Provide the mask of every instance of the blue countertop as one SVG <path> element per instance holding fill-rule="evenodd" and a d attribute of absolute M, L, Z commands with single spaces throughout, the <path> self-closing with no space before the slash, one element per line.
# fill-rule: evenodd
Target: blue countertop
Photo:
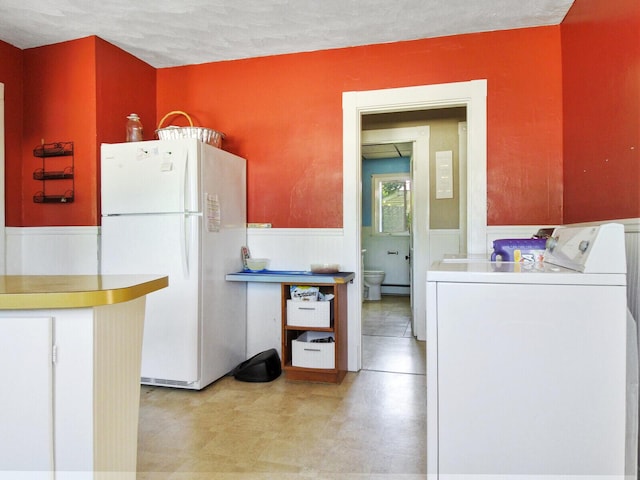
<path fill-rule="evenodd" d="M 244 271 L 228 274 L 225 277 L 227 281 L 261 282 L 270 283 L 295 283 L 328 284 L 343 284 L 351 282 L 354 277 L 354 272 L 340 272 L 325 274 L 313 273 L 309 271 L 290 271 L 269 270 L 255 271 Z"/>

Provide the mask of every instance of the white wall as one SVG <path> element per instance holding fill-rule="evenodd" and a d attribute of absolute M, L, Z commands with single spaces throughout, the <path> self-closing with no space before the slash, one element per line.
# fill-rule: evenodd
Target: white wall
<path fill-rule="evenodd" d="M 607 222 L 623 223 L 625 230 L 625 243 L 627 270 L 627 295 L 628 307 L 636 321 L 640 321 L 640 217 L 633 219 L 628 219 L 612 220 Z M 596 225 L 606 222 L 589 222 L 575 225 Z"/>
<path fill-rule="evenodd" d="M 272 258 L 271 269 L 306 269 L 309 262 L 342 263 L 342 259 L 338 259 L 344 239 L 341 230 L 321 229 L 317 230 L 295 229 L 248 229 L 248 244 L 254 256 Z M 254 354 L 269 348 L 277 348 L 280 352 L 280 287 L 276 284 L 250 284 L 248 291 L 248 354 Z M 625 238 L 627 250 L 628 280 L 628 302 L 632 313 L 637 320 L 639 314 L 640 290 L 640 219 L 620 220 L 625 226 Z M 486 251 L 491 253 L 493 241 L 502 238 L 529 238 L 541 228 L 554 226 L 552 225 L 532 225 L 528 226 L 496 226 L 487 228 L 486 243 Z M 351 352 L 360 347 L 360 338 L 354 338 L 351 331 L 349 338 L 349 348 Z M 355 366 L 350 361 L 349 370 L 356 370 Z M 309 257 L 309 249 L 316 252 Z M 353 289 L 356 285 L 350 285 L 348 289 Z M 318 260 L 308 260 L 314 257 Z"/>
<path fill-rule="evenodd" d="M 6 231 L 6 272 L 10 275 L 20 274 L 29 275 L 98 274 L 99 244 L 99 227 L 28 227 L 24 228 L 8 227 Z"/>
<path fill-rule="evenodd" d="M 405 258 L 410 254 L 409 246 L 410 240 L 408 236 L 379 235 L 372 235 L 372 227 L 362 227 L 362 232 L 361 236 L 362 244 L 362 248 L 367 250 L 364 254 L 364 270 L 380 270 L 385 272 L 385 276 L 382 289 L 382 294 L 397 294 L 410 295 L 410 264 L 408 259 Z M 386 286 L 384 285 L 406 285 L 406 287 Z"/>
<path fill-rule="evenodd" d="M 59 227 L 17 228 L 6 228 L 7 260 L 7 274 L 93 274 L 98 272 L 98 251 L 99 227 Z M 308 270 L 310 263 L 333 263 L 344 264 L 344 234 L 342 229 L 261 229 L 249 228 L 248 233 L 248 244 L 253 256 L 271 258 L 270 268 L 277 270 Z M 281 321 L 280 284 L 264 284 L 250 283 L 248 287 L 247 297 L 248 305 L 247 352 L 249 356 L 271 348 L 281 349 Z M 628 303 L 634 318 L 639 319 L 640 297 L 640 219 L 617 220 L 625 225 L 625 235 L 628 272 Z M 543 226 L 498 226 L 488 228 L 486 238 L 487 251 L 491 252 L 493 240 L 501 238 L 528 238 Z M 360 340 L 351 333 L 349 340 L 349 350 L 356 352 L 360 347 Z M 349 370 L 355 370 L 357 366 L 350 361 Z M 356 285 L 348 285 L 351 291 Z M 360 293 L 354 292 L 359 299 Z"/>
<path fill-rule="evenodd" d="M 307 271 L 312 263 L 336 263 L 344 266 L 344 237 L 342 229 L 270 229 L 248 228 L 247 233 L 247 243 L 253 257 L 270 259 L 270 270 L 286 270 Z M 276 348 L 281 353 L 281 317 L 280 284 L 249 283 L 247 293 L 247 355 L 251 356 L 267 349 Z M 355 288 L 352 284 L 348 289 Z"/>

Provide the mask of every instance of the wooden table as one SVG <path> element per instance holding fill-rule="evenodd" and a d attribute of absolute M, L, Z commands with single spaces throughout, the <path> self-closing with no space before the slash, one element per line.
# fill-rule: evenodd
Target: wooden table
<path fill-rule="evenodd" d="M 347 371 L 348 354 L 347 284 L 352 282 L 355 274 L 351 272 L 339 272 L 328 274 L 319 274 L 303 271 L 275 271 L 266 270 L 258 272 L 243 271 L 226 275 L 228 281 L 281 283 L 281 357 L 282 367 L 288 380 L 334 383 L 341 383 Z M 293 325 L 289 318 L 289 311 L 291 299 L 290 290 L 292 285 L 317 287 L 321 293 L 333 295 L 330 307 L 320 309 L 326 316 L 326 325 L 320 326 L 304 323 L 305 317 Z M 304 347 L 299 343 L 305 332 L 317 332 L 334 338 L 330 344 L 311 344 Z M 298 306 L 304 304 L 307 310 L 315 310 L 321 302 L 300 302 Z"/>

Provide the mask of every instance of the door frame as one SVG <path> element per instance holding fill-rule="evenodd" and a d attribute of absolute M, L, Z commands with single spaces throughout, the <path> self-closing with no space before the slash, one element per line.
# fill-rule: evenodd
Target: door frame
<path fill-rule="evenodd" d="M 362 144 L 407 143 L 412 143 L 412 150 L 410 171 L 412 188 L 411 204 L 412 202 L 412 223 L 410 237 L 410 262 L 412 326 L 413 335 L 416 336 L 416 319 L 424 315 L 426 307 L 426 289 L 416 288 L 419 284 L 425 284 L 429 250 L 423 249 L 413 250 L 413 244 L 424 245 L 429 243 L 429 153 L 430 127 L 426 125 L 410 127 L 393 127 L 362 131 Z M 362 222 L 362 214 L 360 210 L 360 222 Z"/>
<path fill-rule="evenodd" d="M 486 170 L 487 122 L 487 79 L 453 83 L 366 91 L 343 92 L 343 232 L 344 238 L 343 269 L 355 272 L 354 288 L 348 289 L 348 367 L 351 372 L 361 370 L 361 304 L 362 300 L 361 235 L 361 208 L 360 199 L 362 194 L 361 161 L 361 131 L 363 114 L 410 111 L 461 106 L 467 108 L 468 143 L 467 182 L 467 253 L 486 254 L 487 206 L 487 174 Z M 426 317 L 416 320 L 416 333 L 418 340 L 426 340 Z"/>
<path fill-rule="evenodd" d="M 6 272 L 6 240 L 5 227 L 6 223 L 5 212 L 5 144 L 4 111 L 4 84 L 0 82 L 0 181 L 0 263 L 0 274 L 4 275 Z"/>

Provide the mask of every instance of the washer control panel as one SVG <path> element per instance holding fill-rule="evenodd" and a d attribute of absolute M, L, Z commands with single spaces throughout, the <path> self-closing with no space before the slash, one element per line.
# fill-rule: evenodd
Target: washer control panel
<path fill-rule="evenodd" d="M 577 227 L 559 227 L 555 229 L 552 235 L 547 241 L 544 262 L 586 273 L 626 273 L 626 263 L 624 241 L 624 228 L 622 224 L 609 223 L 597 226 Z"/>

